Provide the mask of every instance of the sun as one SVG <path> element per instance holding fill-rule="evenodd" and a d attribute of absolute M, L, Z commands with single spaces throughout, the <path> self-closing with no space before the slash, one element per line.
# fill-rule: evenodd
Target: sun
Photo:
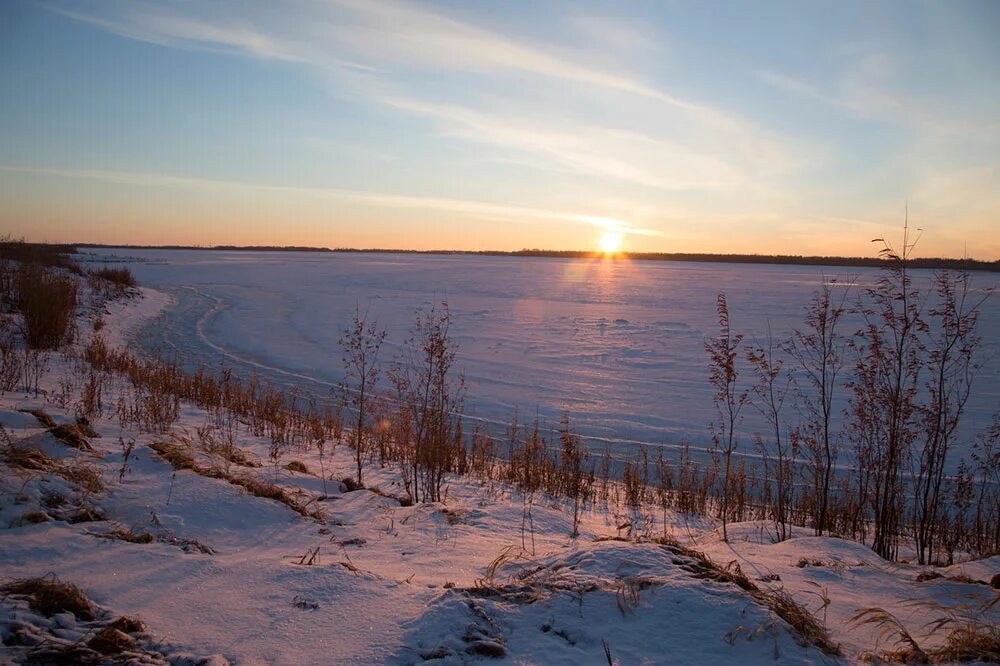
<path fill-rule="evenodd" d="M 602 252 L 606 254 L 613 254 L 620 251 L 622 242 L 622 234 L 615 231 L 608 231 L 604 233 L 599 242 L 599 247 Z"/>

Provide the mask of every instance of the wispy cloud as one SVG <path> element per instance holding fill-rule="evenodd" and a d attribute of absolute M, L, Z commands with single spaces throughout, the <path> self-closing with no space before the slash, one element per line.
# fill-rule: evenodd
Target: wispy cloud
<path fill-rule="evenodd" d="M 194 48 L 211 51 L 236 53 L 266 59 L 302 61 L 302 57 L 282 48 L 274 39 L 256 29 L 248 22 L 217 21 L 203 20 L 183 15 L 163 13 L 155 9 L 138 5 L 121 5 L 117 3 L 106 3 L 104 12 L 88 13 L 72 4 L 69 8 L 50 4 L 43 5 L 57 13 L 98 27 L 123 37 L 164 46 Z"/>
<path fill-rule="evenodd" d="M 872 120 L 945 135 L 985 137 L 995 139 L 1000 135 L 1000 123 L 969 122 L 964 116 L 974 109 L 950 106 L 945 109 L 932 107 L 927 100 L 904 90 L 899 78 L 898 65 L 885 53 L 868 51 L 856 55 L 846 64 L 835 80 L 815 83 L 772 70 L 762 69 L 755 72 L 757 79 L 774 88 L 839 110 L 855 118 Z"/>
<path fill-rule="evenodd" d="M 438 133 L 444 137 L 534 154 L 548 165 L 668 190 L 731 187 L 742 185 L 748 173 L 773 173 L 792 169 L 799 163 L 779 137 L 724 109 L 663 90 L 634 75 L 608 70 L 549 46 L 542 47 L 411 4 L 389 0 L 337 0 L 300 4 L 281 12 L 282 5 L 251 2 L 241 5 L 239 23 L 227 17 L 236 13 L 228 4 L 209 1 L 184 5 L 108 0 L 81 7 L 56 5 L 55 10 L 126 37 L 178 48 L 206 49 L 303 63 L 322 72 L 338 90 L 345 86 L 367 101 L 444 122 L 446 126 Z M 471 103 L 479 95 L 497 96 L 493 83 L 511 74 L 521 74 L 566 87 L 566 99 L 595 90 L 623 98 L 623 107 L 638 103 L 659 105 L 658 121 L 685 141 L 593 123 L 573 125 L 565 115 L 520 99 L 519 93 L 510 93 L 509 102 L 521 105 L 521 119 L 497 115 Z M 475 73 L 481 77 L 466 90 L 464 103 L 443 102 L 428 90 L 408 84 L 407 77 L 414 71 Z M 579 101 L 579 108 L 585 113 L 586 101 Z"/>
<path fill-rule="evenodd" d="M 143 172 L 12 165 L 0 165 L 0 171 L 19 174 L 100 181 L 129 186 L 175 188 L 212 191 L 265 192 L 332 199 L 385 208 L 426 210 L 460 215 L 486 220 L 512 222 L 524 224 L 541 221 L 558 221 L 618 230 L 624 233 L 648 236 L 661 236 L 662 232 L 637 226 L 623 220 L 528 206 L 439 197 L 399 195 L 337 188 L 309 187 L 267 184 Z"/>
<path fill-rule="evenodd" d="M 739 185 L 745 179 L 742 171 L 731 163 L 708 154 L 692 151 L 673 143 L 634 132 L 562 122 L 558 129 L 548 125 L 480 111 L 454 105 L 435 104 L 401 97 L 386 97 L 381 100 L 388 105 L 441 121 L 444 134 L 470 141 L 538 155 L 561 167 L 583 173 L 613 178 L 646 186 L 665 189 L 712 189 Z"/>

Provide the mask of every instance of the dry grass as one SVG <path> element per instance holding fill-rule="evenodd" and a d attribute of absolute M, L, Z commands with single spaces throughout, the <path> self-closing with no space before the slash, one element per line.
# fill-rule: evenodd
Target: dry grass
<path fill-rule="evenodd" d="M 352 492 L 366 488 L 363 484 L 359 483 L 352 477 L 348 476 L 343 478 L 341 482 L 345 488 L 345 492 Z"/>
<path fill-rule="evenodd" d="M 88 438 L 101 438 L 101 436 L 92 426 L 89 420 L 85 417 L 78 417 L 75 422 L 75 425 L 81 435 Z"/>
<path fill-rule="evenodd" d="M 495 587 L 495 579 L 497 571 L 502 567 L 508 564 L 524 558 L 526 554 L 523 548 L 515 545 L 509 545 L 502 550 L 498 556 L 487 565 L 483 577 L 475 581 L 476 588 L 486 588 Z"/>
<path fill-rule="evenodd" d="M 263 466 L 261 462 L 255 458 L 253 454 L 235 446 L 231 447 L 223 447 L 217 452 L 222 458 L 230 463 L 246 467 L 258 468 Z"/>
<path fill-rule="evenodd" d="M 281 502 L 304 517 L 322 520 L 325 515 L 318 509 L 312 509 L 306 504 L 302 504 L 294 494 L 287 490 L 270 482 L 250 474 L 233 474 L 221 469 L 200 464 L 195 460 L 192 445 L 175 437 L 172 441 L 163 441 L 151 443 L 150 448 L 177 469 L 186 469 L 205 477 L 220 479 L 242 488 L 251 495 Z"/>
<path fill-rule="evenodd" d="M 987 582 L 974 579 L 966 575 L 962 574 L 951 576 L 945 575 L 935 571 L 920 572 L 916 577 L 916 582 L 923 582 L 937 580 L 942 580 L 966 584 L 988 584 Z"/>
<path fill-rule="evenodd" d="M 74 524 L 93 522 L 97 522 L 107 520 L 107 516 L 100 508 L 85 506 L 66 512 L 60 512 L 57 517 L 69 523 Z"/>
<path fill-rule="evenodd" d="M 43 409 L 32 409 L 30 410 L 18 410 L 20 411 L 32 415 L 46 428 L 50 429 L 56 427 L 56 423 Z"/>
<path fill-rule="evenodd" d="M 108 625 L 109 626 L 128 634 L 135 634 L 144 633 L 148 630 L 145 624 L 138 616 L 121 616 Z"/>
<path fill-rule="evenodd" d="M 121 526 L 117 526 L 103 533 L 94 533 L 95 536 L 106 539 L 122 541 L 135 544 L 149 544 L 158 540 L 152 533 L 144 531 L 138 531 L 134 529 L 127 529 Z"/>
<path fill-rule="evenodd" d="M 398 496 L 383 490 L 377 487 L 371 487 L 366 489 L 381 497 L 395 501 L 399 503 L 401 507 L 408 507 L 414 505 L 411 499 L 405 496 Z"/>
<path fill-rule="evenodd" d="M 170 442 L 157 441 L 150 444 L 149 447 L 162 458 L 170 464 L 176 469 L 182 469 L 195 470 L 196 464 L 191 447 L 175 440 Z"/>
<path fill-rule="evenodd" d="M 26 341 L 30 349 L 54 349 L 73 339 L 73 326 L 77 300 L 77 288 L 73 280 L 36 265 L 23 265 L 17 275 L 18 306 L 24 317 Z"/>
<path fill-rule="evenodd" d="M 115 268 L 103 267 L 96 270 L 91 271 L 91 275 L 104 280 L 111 282 L 124 288 L 130 287 L 134 287 L 138 284 L 130 270 L 126 267 Z"/>
<path fill-rule="evenodd" d="M 15 580 L 0 586 L 0 590 L 6 594 L 17 595 L 27 597 L 31 609 L 48 617 L 58 613 L 68 612 L 83 620 L 93 620 L 95 616 L 95 609 L 93 604 L 79 588 L 69 583 L 64 583 L 53 577 L 52 579 L 44 578 L 38 578 Z"/>
<path fill-rule="evenodd" d="M 77 424 L 61 424 L 51 428 L 48 432 L 65 444 L 74 448 L 86 451 L 92 450 L 92 447 L 80 426 Z"/>
<path fill-rule="evenodd" d="M 297 460 L 293 460 L 285 465 L 285 469 L 290 471 L 299 473 L 304 474 L 311 474 L 311 473 L 307 466 L 302 462 Z"/>
<path fill-rule="evenodd" d="M 19 448 L 11 446 L 0 450 L 0 456 L 7 465 L 14 468 L 18 468 L 29 471 L 48 472 L 53 472 L 62 465 L 43 452 L 35 449 Z"/>
<path fill-rule="evenodd" d="M 59 466 L 54 472 L 55 473 L 89 494 L 94 494 L 103 492 L 105 488 L 101 472 L 94 464 L 80 460 L 72 460 L 67 463 Z"/>
<path fill-rule="evenodd" d="M 87 494 L 96 494 L 104 491 L 105 487 L 102 476 L 99 470 L 94 464 L 80 460 L 71 460 L 65 463 L 57 461 L 39 450 L 11 446 L 0 449 L 0 459 L 10 467 L 27 471 L 53 474 L 62 478 L 76 486 Z"/>
<path fill-rule="evenodd" d="M 51 517 L 46 512 L 35 510 L 30 510 L 23 513 L 14 523 L 15 526 L 21 526 L 31 524 L 38 524 L 51 521 Z"/>
<path fill-rule="evenodd" d="M 616 591 L 616 603 L 619 610 L 622 615 L 627 615 L 639 606 L 641 598 L 641 592 L 655 584 L 655 580 L 639 576 L 634 576 L 622 580 L 621 584 Z"/>
<path fill-rule="evenodd" d="M 935 647 L 925 647 L 920 645 L 916 638 L 894 614 L 882 608 L 874 607 L 859 609 L 849 621 L 849 626 L 874 626 L 878 631 L 878 641 L 891 640 L 895 649 L 866 652 L 861 657 L 873 662 L 932 663 L 955 663 L 959 662 L 1000 663 L 1000 625 L 983 618 L 1000 602 L 1000 595 L 987 602 L 977 605 L 946 606 L 932 601 L 911 602 L 905 605 L 926 608 L 938 613 L 937 617 L 925 625 L 927 639 L 945 632 L 943 643 Z"/>
<path fill-rule="evenodd" d="M 90 532 L 95 537 L 141 545 L 156 543 L 162 543 L 180 548 L 187 552 L 196 552 L 209 555 L 215 554 L 215 550 L 194 539 L 182 539 L 170 534 L 164 534 L 156 535 L 146 531 L 133 528 L 126 528 L 120 525 L 116 525 L 104 533 Z M 132 633 L 124 629 L 128 633 Z"/>
<path fill-rule="evenodd" d="M 673 540 L 662 538 L 655 541 L 668 548 L 673 554 L 688 558 L 673 560 L 675 564 L 702 579 L 720 583 L 735 585 L 744 591 L 758 603 L 764 606 L 788 624 L 799 644 L 815 646 L 827 655 L 841 655 L 840 647 L 834 642 L 825 626 L 807 609 L 783 591 L 761 588 L 743 573 L 737 562 L 733 562 L 724 567 L 717 564 L 702 552 L 684 546 Z"/>
<path fill-rule="evenodd" d="M 104 655 L 115 655 L 134 650 L 135 646 L 135 641 L 127 634 L 109 625 L 97 632 L 87 643 L 87 647 L 94 651 Z"/>

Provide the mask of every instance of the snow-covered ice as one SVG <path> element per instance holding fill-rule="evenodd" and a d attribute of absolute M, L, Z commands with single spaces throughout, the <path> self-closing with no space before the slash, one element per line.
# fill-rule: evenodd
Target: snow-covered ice
<path fill-rule="evenodd" d="M 193 365 L 202 362 L 256 372 L 276 383 L 293 383 L 323 399 L 343 378 L 338 340 L 357 306 L 369 311 L 389 332 L 386 357 L 391 356 L 408 332 L 415 310 L 447 298 L 454 317 L 453 334 L 459 346 L 458 366 L 468 383 L 467 415 L 501 434 L 516 405 L 525 421 L 537 415 L 551 427 L 567 412 L 577 430 L 600 449 L 607 441 L 615 452 L 631 454 L 630 441 L 675 447 L 687 441 L 696 448 L 709 445 L 708 422 L 714 417 L 704 341 L 716 332 L 715 296 L 721 290 L 726 292 L 735 328 L 750 340 L 764 340 L 769 326 L 777 340 L 802 323 L 804 307 L 815 288 L 836 280 L 838 295 L 850 283 L 854 293 L 877 278 L 877 270 L 856 268 L 441 255 L 101 249 L 102 260 L 113 254 L 140 260 L 128 263 L 140 283 L 168 293 L 177 301 L 140 337 L 143 344 Z M 985 361 L 958 437 L 968 443 L 987 425 L 1000 404 L 1000 298 L 984 303 L 981 321 Z M 750 408 L 741 427 L 747 451 L 753 432 L 767 429 Z M 998 285 L 996 274 L 977 273 L 973 285 L 980 289 Z M 852 334 L 859 322 L 847 319 L 842 332 Z M 918 282 L 930 279 L 931 271 L 916 271 Z"/>

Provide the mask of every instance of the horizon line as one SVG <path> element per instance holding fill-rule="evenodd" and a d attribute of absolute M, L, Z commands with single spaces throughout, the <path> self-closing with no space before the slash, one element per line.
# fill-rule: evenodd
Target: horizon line
<path fill-rule="evenodd" d="M 370 248 L 282 245 L 216 245 L 88 243 L 51 243 L 76 248 L 92 248 L 150 250 L 236 251 L 285 252 L 416 254 L 502 256 L 541 258 L 581 258 L 650 261 L 670 261 L 708 263 L 746 263 L 792 265 L 827 265 L 857 267 L 883 267 L 889 261 L 878 257 L 849 256 L 710 252 L 633 252 L 623 251 L 608 253 L 595 250 L 562 250 L 538 248 L 524 248 L 517 250 L 428 249 L 392 248 Z M 916 268 L 951 268 L 1000 272 L 1000 259 L 993 260 L 947 257 L 920 257 L 907 260 L 909 265 Z"/>

